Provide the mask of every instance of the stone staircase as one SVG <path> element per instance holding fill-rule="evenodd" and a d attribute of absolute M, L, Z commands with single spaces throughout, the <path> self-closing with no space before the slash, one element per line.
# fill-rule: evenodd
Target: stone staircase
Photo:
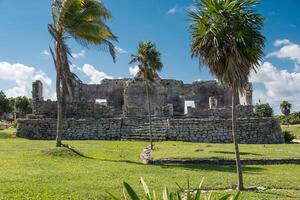
<path fill-rule="evenodd" d="M 148 120 L 144 118 L 140 118 L 136 119 L 123 119 L 121 131 L 121 140 L 136 140 L 149 141 L 150 139 L 150 133 Z M 166 135 L 168 128 L 167 120 L 161 119 L 153 119 L 152 122 L 152 137 L 153 141 L 162 141 L 166 140 Z"/>

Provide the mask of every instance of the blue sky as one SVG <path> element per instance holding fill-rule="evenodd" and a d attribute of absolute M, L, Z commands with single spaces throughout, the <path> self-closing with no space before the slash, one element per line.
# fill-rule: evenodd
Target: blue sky
<path fill-rule="evenodd" d="M 128 69 L 133 66 L 128 64 L 130 54 L 134 53 L 138 42 L 144 40 L 150 40 L 155 42 L 162 55 L 164 66 L 161 77 L 171 79 L 178 79 L 188 83 L 197 80 L 208 80 L 214 78 L 204 69 L 199 69 L 198 61 L 190 58 L 189 46 L 190 42 L 190 35 L 188 31 L 187 10 L 193 4 L 193 0 L 102 0 L 113 15 L 113 19 L 108 23 L 112 30 L 119 38 L 117 63 L 113 63 L 108 53 L 87 49 L 76 44 L 73 40 L 68 41 L 75 58 L 71 60 L 74 65 L 74 71 L 86 83 L 98 82 L 103 78 L 132 77 Z M 0 84 L 0 90 L 4 90 L 8 96 L 25 95 L 30 96 L 31 85 L 32 79 L 41 78 L 46 86 L 45 93 L 46 98 L 53 98 L 55 73 L 51 58 L 48 54 L 48 48 L 52 41 L 47 31 L 47 24 L 51 23 L 50 0 L 32 0 L 28 1 L 6 0 L 0 0 Z M 266 56 L 262 63 L 262 69 L 257 75 L 253 75 L 251 79 L 254 83 L 254 96 L 255 102 L 259 99 L 264 102 L 269 102 L 278 113 L 278 104 L 283 98 L 293 102 L 295 110 L 300 108 L 299 100 L 300 96 L 300 36 L 300 0 L 294 0 L 266 0 L 262 0 L 258 10 L 266 18 L 265 27 L 263 32 L 267 39 L 265 51 Z"/>

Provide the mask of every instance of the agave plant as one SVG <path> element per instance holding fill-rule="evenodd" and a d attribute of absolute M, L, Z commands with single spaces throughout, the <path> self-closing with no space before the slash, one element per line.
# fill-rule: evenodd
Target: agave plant
<path fill-rule="evenodd" d="M 212 198 L 212 193 L 210 193 L 208 197 L 205 197 L 202 193 L 202 185 L 204 181 L 204 179 L 203 178 L 197 189 L 193 190 L 187 189 L 189 190 L 185 190 L 177 184 L 179 188 L 179 190 L 175 192 L 170 192 L 166 187 L 163 191 L 162 197 L 158 196 L 154 189 L 151 193 L 148 186 L 142 177 L 141 179 L 141 183 L 143 187 L 144 191 L 145 194 L 143 196 L 139 196 L 135 191 L 128 183 L 124 182 L 123 184 L 125 189 L 121 198 L 119 198 L 108 192 L 109 196 L 114 200 L 139 200 L 143 199 L 150 200 L 205 200 L 211 200 Z M 236 200 L 239 198 L 240 192 L 238 192 L 234 195 L 227 194 L 222 197 L 218 199 L 220 200 Z"/>

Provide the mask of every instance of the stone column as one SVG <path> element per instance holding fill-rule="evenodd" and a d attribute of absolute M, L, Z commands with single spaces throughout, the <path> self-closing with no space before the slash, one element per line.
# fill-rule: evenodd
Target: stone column
<path fill-rule="evenodd" d="M 209 97 L 209 109 L 216 109 L 218 106 L 218 99 L 215 97 Z"/>
<path fill-rule="evenodd" d="M 32 100 L 35 101 L 43 101 L 43 85 L 41 81 L 39 80 L 38 80 L 32 83 Z"/>
<path fill-rule="evenodd" d="M 245 91 L 239 94 L 240 104 L 241 105 L 245 106 L 252 105 L 252 100 L 253 88 L 252 83 L 248 83 L 246 89 L 244 90 Z"/>

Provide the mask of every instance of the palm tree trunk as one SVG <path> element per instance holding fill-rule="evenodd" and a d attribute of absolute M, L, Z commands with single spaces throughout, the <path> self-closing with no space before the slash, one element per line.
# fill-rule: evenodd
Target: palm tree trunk
<path fill-rule="evenodd" d="M 243 190 L 244 188 L 243 184 L 243 180 L 242 169 L 241 164 L 239 151 L 238 140 L 236 132 L 236 90 L 234 87 L 232 90 L 232 130 L 233 140 L 235 151 L 236 162 L 237 176 L 238 183 L 237 184 L 237 189 L 239 190 Z"/>
<path fill-rule="evenodd" d="M 147 97 L 148 113 L 149 122 L 150 138 L 150 145 L 152 151 L 153 149 L 153 143 L 152 130 L 152 126 L 151 111 L 151 104 L 149 92 L 149 84 L 147 80 L 146 81 L 146 91 Z"/>
<path fill-rule="evenodd" d="M 57 73 L 56 82 L 57 104 L 57 120 L 56 143 L 56 147 L 61 147 L 62 145 L 62 136 L 63 116 L 63 103 L 62 84 L 62 70 L 61 72 L 62 66 L 62 51 L 63 49 L 61 43 L 62 45 L 62 38 L 58 38 L 57 42 L 56 43 L 56 60 L 57 64 L 56 69 Z"/>
<path fill-rule="evenodd" d="M 62 98 L 61 85 L 61 81 L 60 72 L 57 72 L 56 88 L 57 96 L 57 128 L 56 143 L 56 147 L 61 147 L 62 145 L 62 134 L 63 116 L 63 111 Z"/>

